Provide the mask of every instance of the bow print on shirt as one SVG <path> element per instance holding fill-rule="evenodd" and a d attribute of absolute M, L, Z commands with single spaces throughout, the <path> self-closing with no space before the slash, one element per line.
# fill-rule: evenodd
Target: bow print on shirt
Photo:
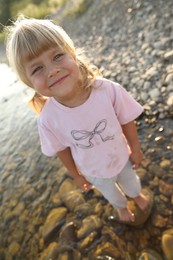
<path fill-rule="evenodd" d="M 85 148 L 90 148 L 94 147 L 94 145 L 91 141 L 94 137 L 95 135 L 99 135 L 103 143 L 109 140 L 113 140 L 115 135 L 111 136 L 104 137 L 101 135 L 106 128 L 107 124 L 107 120 L 106 119 L 102 119 L 104 120 L 99 121 L 96 125 L 92 131 L 82 130 L 72 130 L 71 133 L 72 137 L 77 141 L 78 141 L 82 140 L 87 139 L 87 144 L 85 145 L 78 143 L 75 144 L 80 148 L 87 149 Z"/>

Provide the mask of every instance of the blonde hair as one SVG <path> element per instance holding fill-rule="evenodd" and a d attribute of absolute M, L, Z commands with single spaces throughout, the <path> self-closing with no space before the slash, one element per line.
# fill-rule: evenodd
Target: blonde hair
<path fill-rule="evenodd" d="M 6 27 L 6 51 L 9 63 L 12 68 L 18 76 L 20 80 L 30 87 L 32 87 L 26 75 L 25 66 L 25 62 L 31 60 L 36 57 L 40 55 L 45 51 L 53 47 L 57 47 L 64 52 L 69 54 L 74 57 L 76 57 L 77 61 L 82 77 L 82 82 L 81 87 L 86 88 L 91 87 L 94 80 L 100 74 L 97 68 L 89 64 L 89 63 L 82 54 L 81 50 L 80 52 L 76 50 L 72 40 L 62 28 L 54 23 L 53 21 L 46 19 L 25 18 L 25 17 L 21 15 L 14 21 L 13 21 L 11 26 Z M 36 93 L 30 102 L 31 107 L 35 109 L 37 113 L 40 113 L 47 99 L 38 93 Z"/>

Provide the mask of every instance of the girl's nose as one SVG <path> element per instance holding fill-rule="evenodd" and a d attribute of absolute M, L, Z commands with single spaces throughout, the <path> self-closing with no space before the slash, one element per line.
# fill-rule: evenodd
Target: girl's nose
<path fill-rule="evenodd" d="M 53 77 L 58 73 L 59 73 L 60 70 L 58 66 L 50 66 L 49 70 L 48 71 L 48 76 L 49 78 Z"/>

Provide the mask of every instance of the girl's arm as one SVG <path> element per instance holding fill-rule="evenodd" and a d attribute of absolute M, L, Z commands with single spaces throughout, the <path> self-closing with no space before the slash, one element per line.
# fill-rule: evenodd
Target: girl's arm
<path fill-rule="evenodd" d="M 136 125 L 134 121 L 132 121 L 126 124 L 121 126 L 124 134 L 128 142 L 129 146 L 131 150 L 131 152 L 130 159 L 135 169 L 137 169 L 139 166 L 141 162 L 143 157 L 143 153 L 142 153 L 138 137 Z"/>
<path fill-rule="evenodd" d="M 81 189 L 85 191 L 89 189 L 91 186 L 91 184 L 87 181 L 83 175 L 81 175 L 76 166 L 72 156 L 70 148 L 66 148 L 66 149 L 57 153 L 58 156 L 73 178 L 76 183 Z"/>

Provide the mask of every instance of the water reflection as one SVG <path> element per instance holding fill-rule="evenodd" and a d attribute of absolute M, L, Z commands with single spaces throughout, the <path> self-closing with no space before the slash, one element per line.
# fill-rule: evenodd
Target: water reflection
<path fill-rule="evenodd" d="M 0 77 L 1 81 L 0 88 L 0 140 L 1 147 L 0 152 L 1 163 L 0 168 L 2 171 L 0 177 L 1 180 L 5 178 L 13 172 L 15 175 L 9 178 L 16 178 L 17 180 L 17 175 L 30 172 L 30 166 L 35 162 L 33 152 L 36 151 L 35 158 L 41 154 L 36 122 L 36 115 L 27 105 L 28 100 L 30 99 L 34 92 L 22 84 L 18 82 L 16 76 L 6 64 L 0 64 Z"/>

